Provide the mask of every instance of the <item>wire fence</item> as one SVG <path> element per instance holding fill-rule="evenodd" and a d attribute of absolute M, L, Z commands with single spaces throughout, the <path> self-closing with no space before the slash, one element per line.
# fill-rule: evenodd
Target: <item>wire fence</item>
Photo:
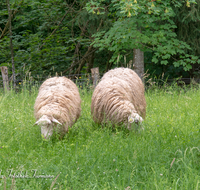
<path fill-rule="evenodd" d="M 16 78 L 16 89 L 19 89 L 25 86 L 27 87 L 25 88 L 30 88 L 33 86 L 38 86 L 38 87 L 47 79 L 54 76 L 58 76 L 56 73 L 55 75 L 41 76 L 37 75 L 33 76 L 29 74 L 27 75 L 17 75 Z M 147 79 L 145 80 L 146 86 L 148 86 L 157 83 L 158 85 L 162 85 L 164 83 L 171 84 L 175 82 L 179 85 L 188 85 L 192 83 L 200 83 L 200 80 L 198 79 L 186 78 L 180 78 L 176 79 L 167 79 L 169 80 L 158 79 L 154 80 L 154 79 L 151 80 Z M 87 87 L 91 87 L 93 85 L 93 81 L 91 73 L 88 73 L 84 74 L 80 74 L 62 75 L 70 79 L 79 86 L 79 88 Z M 9 75 L 9 86 L 12 86 L 13 82 L 12 77 L 13 76 Z M 1 74 L 0 77 L 0 89 L 3 88 L 3 80 Z M 99 79 L 103 76 L 103 72 L 99 74 Z"/>
<path fill-rule="evenodd" d="M 37 75 L 33 76 L 31 75 L 27 75 L 21 76 L 23 75 L 17 75 L 16 78 L 16 87 L 17 89 L 26 86 L 26 87 L 39 86 L 47 79 L 56 76 L 60 76 L 56 74 L 55 75 L 41 76 Z M 88 86 L 87 87 L 94 85 L 93 84 L 93 80 L 90 72 L 86 74 L 80 74 L 62 75 L 70 79 L 75 83 L 81 88 Z M 13 80 L 11 75 L 8 76 L 9 80 L 9 85 L 10 87 L 13 83 Z M 3 79 L 1 75 L 0 76 L 0 88 L 3 88 Z M 99 80 L 103 75 L 104 74 L 99 74 Z"/>

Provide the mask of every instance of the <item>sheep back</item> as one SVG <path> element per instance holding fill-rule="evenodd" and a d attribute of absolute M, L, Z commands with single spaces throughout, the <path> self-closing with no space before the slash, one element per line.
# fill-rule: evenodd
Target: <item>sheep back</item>
<path fill-rule="evenodd" d="M 135 71 L 132 70 L 132 69 L 120 67 L 121 68 L 116 68 L 111 70 L 104 74 L 101 80 L 107 80 L 110 78 L 116 77 L 127 82 L 131 88 L 130 91 L 132 94 L 131 102 L 132 102 L 138 114 L 144 119 L 145 119 L 146 113 L 146 105 L 145 94 L 144 96 L 145 91 L 144 86 L 142 81 Z"/>
<path fill-rule="evenodd" d="M 43 82 L 43 83 L 39 89 L 39 92 L 35 102 L 34 109 L 34 113 L 36 120 L 40 119 L 43 115 L 48 115 L 46 116 L 52 117 L 52 116 L 64 125 L 65 129 L 62 130 L 67 131 L 68 131 L 68 126 L 72 126 L 76 121 L 79 117 L 81 112 L 81 101 L 78 89 L 76 85 L 69 79 L 65 77 L 52 77 L 54 78 L 50 78 Z"/>
<path fill-rule="evenodd" d="M 127 119 L 129 115 L 133 112 L 137 113 L 145 119 L 146 112 L 146 103 L 144 93 L 144 86 L 140 78 L 135 72 L 130 69 L 120 68 L 116 68 L 105 73 L 100 82 L 96 87 L 93 93 L 92 98 L 91 111 L 94 122 L 100 123 L 105 122 L 103 121 L 108 120 L 118 124 L 122 122 L 126 123 L 128 119 Z"/>

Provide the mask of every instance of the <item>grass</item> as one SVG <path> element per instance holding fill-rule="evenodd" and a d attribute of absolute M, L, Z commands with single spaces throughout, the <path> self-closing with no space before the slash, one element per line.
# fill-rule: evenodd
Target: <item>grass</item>
<path fill-rule="evenodd" d="M 156 89 L 146 91 L 147 111 L 146 118 L 143 124 L 144 130 L 139 133 L 121 128 L 102 127 L 95 124 L 91 119 L 90 110 L 91 97 L 92 93 L 85 90 L 80 90 L 82 101 L 82 114 L 80 118 L 63 140 L 53 139 L 49 141 L 42 140 L 39 126 L 32 126 L 35 122 L 33 111 L 34 102 L 38 92 L 36 88 L 32 88 L 31 92 L 25 89 L 18 93 L 11 92 L 6 94 L 0 93 L 0 189 L 36 189 L 40 190 L 53 189 L 126 189 L 191 189 L 200 189 L 200 140 L 199 136 L 200 120 L 200 89 L 194 88 L 188 88 L 187 90 L 172 86 L 164 89 L 154 88 Z"/>

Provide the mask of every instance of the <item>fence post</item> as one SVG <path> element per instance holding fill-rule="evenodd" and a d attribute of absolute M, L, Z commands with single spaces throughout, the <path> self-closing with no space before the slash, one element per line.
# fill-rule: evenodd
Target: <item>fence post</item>
<path fill-rule="evenodd" d="M 99 77 L 99 67 L 95 67 L 97 68 L 92 68 L 91 71 L 93 83 L 93 88 L 95 88 L 97 84 Z"/>
<path fill-rule="evenodd" d="M 0 66 L 2 75 L 4 89 L 5 91 L 9 91 L 8 75 L 8 68 L 6 66 L 2 66 L 1 68 Z"/>

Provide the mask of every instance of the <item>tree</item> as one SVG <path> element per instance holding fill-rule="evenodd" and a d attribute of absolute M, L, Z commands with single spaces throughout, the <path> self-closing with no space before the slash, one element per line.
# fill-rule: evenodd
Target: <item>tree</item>
<path fill-rule="evenodd" d="M 196 9 L 196 5 L 192 1 L 148 0 L 124 0 L 120 1 L 116 0 L 98 0 L 93 2 L 88 0 L 73 1 L 51 0 L 46 1 L 34 0 L 13 0 L 9 2 L 12 10 L 12 40 L 15 52 L 14 55 L 16 74 L 16 78 L 21 74 L 30 72 L 34 75 L 47 75 L 57 72 L 67 74 L 75 74 L 90 72 L 91 67 L 100 67 L 100 72 L 108 71 L 115 63 L 118 66 L 126 66 L 131 60 L 134 65 L 135 69 L 139 68 L 138 72 L 141 77 L 143 70 L 143 54 L 150 56 L 155 63 L 160 63 L 168 65 L 172 64 L 180 68 L 182 67 L 186 70 L 190 69 L 193 63 L 198 63 L 197 59 L 194 55 L 198 55 L 198 51 L 193 51 L 193 44 L 176 34 L 180 33 L 176 27 L 181 23 L 174 14 L 181 12 L 181 7 L 191 9 L 191 12 L 186 12 L 192 16 L 192 11 Z M 7 6 L 4 0 L 0 5 L 0 66 L 7 66 L 11 68 L 10 45 L 9 31 L 8 28 L 9 24 Z M 195 30 L 198 31 L 199 26 L 195 23 Z M 192 24 L 188 18 L 185 14 L 188 24 Z M 138 57 L 142 64 L 138 64 Z M 135 53 L 139 52 L 140 57 Z"/>
<path fill-rule="evenodd" d="M 113 18 L 117 18 L 113 22 L 113 26 L 107 31 L 99 32 L 93 36 L 95 39 L 93 45 L 102 49 L 106 48 L 109 50 L 114 52 L 110 62 L 117 62 L 118 59 L 123 58 L 123 55 L 127 53 L 127 50 L 136 49 L 143 51 L 151 51 L 154 53 L 152 59 L 155 64 L 159 62 L 162 64 L 167 65 L 170 59 L 174 59 L 173 63 L 176 67 L 183 66 L 186 71 L 192 68 L 191 64 L 200 63 L 198 57 L 187 53 L 187 50 L 191 49 L 189 45 L 178 39 L 175 32 L 176 26 L 173 20 L 172 20 L 175 15 L 172 7 L 182 7 L 185 3 L 185 1 L 157 0 L 125 0 L 121 1 L 115 0 L 108 1 L 104 0 L 99 0 L 94 2 L 90 1 L 86 7 L 89 13 L 98 14 L 110 14 Z M 186 3 L 189 6 L 196 1 L 187 0 Z"/>
<path fill-rule="evenodd" d="M 10 4 L 9 0 L 7 0 L 8 13 L 9 17 L 9 30 L 10 46 L 11 55 L 12 65 L 12 73 L 13 79 L 14 89 L 16 86 L 16 82 L 15 71 L 14 56 L 14 52 L 12 40 L 12 10 L 10 8 Z"/>
<path fill-rule="evenodd" d="M 12 17 L 13 23 L 13 32 L 12 37 L 15 48 L 15 55 L 14 55 L 16 66 L 16 71 L 18 74 L 24 72 L 32 72 L 32 74 L 46 75 L 57 72 L 68 74 L 78 74 L 82 72 L 88 72 L 94 64 L 95 53 L 97 49 L 91 45 L 94 38 L 91 36 L 96 32 L 109 27 L 110 23 L 106 21 L 107 15 L 98 16 L 89 14 L 84 8 L 88 0 L 74 1 L 51 0 L 45 1 L 36 0 L 18 1 L 16 0 L 11 2 L 11 7 L 13 11 Z M 11 61 L 8 52 L 9 43 L 8 32 L 8 13 L 4 10 L 5 4 L 0 4 L 3 8 L 0 11 L 0 44 L 1 48 L 0 55 L 0 65 L 8 66 Z"/>
<path fill-rule="evenodd" d="M 189 54 L 192 54 L 198 56 L 200 55 L 200 8 L 200 0 L 196 0 L 196 4 L 185 4 L 181 7 L 173 7 L 173 9 L 175 13 L 176 16 L 173 19 L 177 27 L 175 30 L 178 39 L 185 42 L 189 45 L 190 45 L 191 49 L 187 50 L 188 55 Z M 196 73 L 196 69 L 198 72 L 199 68 L 198 70 L 199 65 L 197 63 L 192 65 L 192 69 L 190 71 L 190 76 L 194 77 Z"/>

